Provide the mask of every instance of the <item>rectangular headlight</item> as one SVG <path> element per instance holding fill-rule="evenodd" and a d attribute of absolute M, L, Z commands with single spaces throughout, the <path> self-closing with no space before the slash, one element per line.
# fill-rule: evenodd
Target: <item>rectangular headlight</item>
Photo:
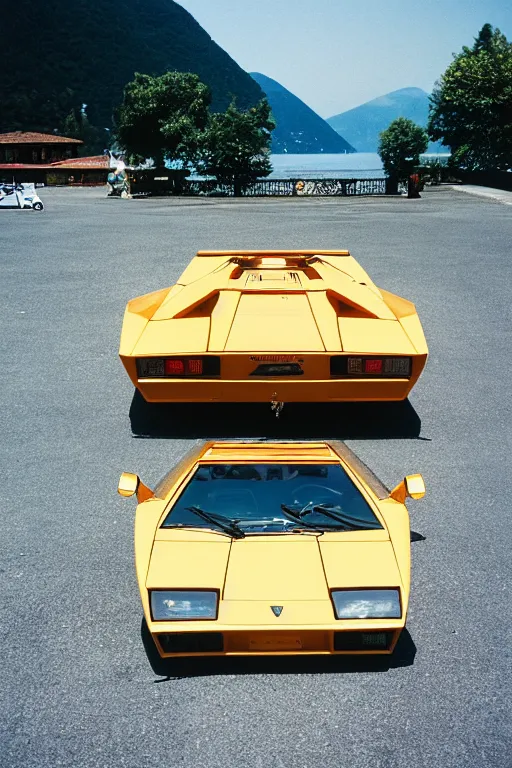
<path fill-rule="evenodd" d="M 365 589 L 363 590 L 333 590 L 331 594 L 334 605 L 336 617 L 340 619 L 392 618 L 401 618 L 401 610 L 399 589 Z"/>
<path fill-rule="evenodd" d="M 156 590 L 150 592 L 150 600 L 152 617 L 154 621 L 215 620 L 217 616 L 217 608 L 218 596 L 216 591 L 200 591 Z"/>

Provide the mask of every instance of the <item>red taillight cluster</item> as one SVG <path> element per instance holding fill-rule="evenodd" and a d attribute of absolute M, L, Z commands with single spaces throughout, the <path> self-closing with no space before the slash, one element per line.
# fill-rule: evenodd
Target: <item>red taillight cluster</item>
<path fill-rule="evenodd" d="M 364 367 L 365 373 L 373 373 L 378 374 L 382 373 L 383 363 L 382 359 L 364 360 Z"/>
<path fill-rule="evenodd" d="M 199 358 L 172 358 L 165 360 L 165 374 L 174 376 L 187 375 L 203 375 L 203 360 Z"/>
<path fill-rule="evenodd" d="M 220 358 L 217 356 L 210 355 L 206 356 L 196 356 L 192 357 L 186 356 L 142 358 L 137 358 L 137 372 L 139 378 L 168 378 L 181 377 L 185 378 L 196 377 L 211 377 L 220 375 Z"/>
<path fill-rule="evenodd" d="M 363 377 L 367 376 L 386 377 L 410 377 L 412 369 L 412 359 L 409 357 L 388 357 L 366 356 L 356 357 L 342 355 L 344 356 L 333 356 L 330 361 L 331 375 L 338 376 L 346 376 Z"/>

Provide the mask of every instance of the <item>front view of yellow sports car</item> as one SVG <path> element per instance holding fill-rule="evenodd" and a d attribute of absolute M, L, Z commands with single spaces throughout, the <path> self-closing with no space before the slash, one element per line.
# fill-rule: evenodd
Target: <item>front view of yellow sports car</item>
<path fill-rule="evenodd" d="M 404 401 L 423 370 L 428 352 L 424 334 L 413 303 L 378 288 L 348 251 L 301 251 L 221 251 L 199 252 L 173 287 L 131 300 L 125 311 L 119 355 L 132 381 L 147 402 L 269 402 Z"/>
<path fill-rule="evenodd" d="M 410 529 L 405 497 L 422 498 L 425 488 L 420 474 L 407 477 L 390 493 L 373 474 L 342 442 L 293 443 L 210 442 L 196 448 L 151 491 L 135 474 L 123 473 L 117 489 L 122 496 L 138 495 L 135 526 L 135 565 L 145 620 L 160 656 L 314 654 L 391 654 L 406 623 L 410 586 Z"/>

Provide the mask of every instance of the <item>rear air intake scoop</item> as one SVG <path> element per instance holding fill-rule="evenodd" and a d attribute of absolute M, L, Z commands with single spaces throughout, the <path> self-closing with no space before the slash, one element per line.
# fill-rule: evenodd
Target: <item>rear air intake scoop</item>
<path fill-rule="evenodd" d="M 396 320 L 396 317 L 384 300 L 381 293 L 347 251 L 325 251 L 321 253 L 314 251 L 271 251 L 261 252 L 242 251 L 238 252 L 199 252 L 196 265 L 193 271 L 184 275 L 178 291 L 172 291 L 152 317 L 153 321 L 184 318 L 192 313 L 201 305 L 229 292 L 241 299 L 245 293 L 301 293 L 311 296 L 315 294 L 331 297 L 356 310 L 366 317 L 384 320 Z M 237 310 L 238 300 L 234 298 L 229 303 L 234 314 Z"/>

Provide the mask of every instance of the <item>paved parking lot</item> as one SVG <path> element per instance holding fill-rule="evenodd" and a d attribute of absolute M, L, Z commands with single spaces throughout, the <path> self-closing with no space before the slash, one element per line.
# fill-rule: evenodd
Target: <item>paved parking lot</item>
<path fill-rule="evenodd" d="M 123 201 L 105 198 L 102 189 L 42 189 L 45 212 L 0 211 L 0 342 L 2 366 L 0 449 L 2 481 L 0 557 L 1 600 L 0 765 L 12 768 L 72 767 L 273 768 L 505 768 L 512 766 L 511 697 L 512 660 L 510 407 L 511 393 L 510 333 L 512 212 L 510 206 L 447 188 L 426 190 L 422 199 L 158 200 Z M 428 487 L 424 501 L 411 503 L 413 578 L 408 634 L 390 665 L 355 664 L 337 659 L 228 660 L 182 665 L 168 678 L 154 672 L 141 641 L 141 610 L 134 574 L 132 549 L 134 504 L 116 496 L 117 479 L 122 470 L 136 471 L 151 486 L 195 439 L 216 436 L 342 437 L 390 485 L 408 473 L 422 471 Z M 164 431 L 150 439 L 132 433 L 129 415 L 134 391 L 116 356 L 123 309 L 128 298 L 172 284 L 196 250 L 209 248 L 349 248 L 379 285 L 416 302 L 432 354 L 402 424 L 378 410 L 288 406 L 277 422 L 267 406 L 186 408 L 168 412 Z"/>

